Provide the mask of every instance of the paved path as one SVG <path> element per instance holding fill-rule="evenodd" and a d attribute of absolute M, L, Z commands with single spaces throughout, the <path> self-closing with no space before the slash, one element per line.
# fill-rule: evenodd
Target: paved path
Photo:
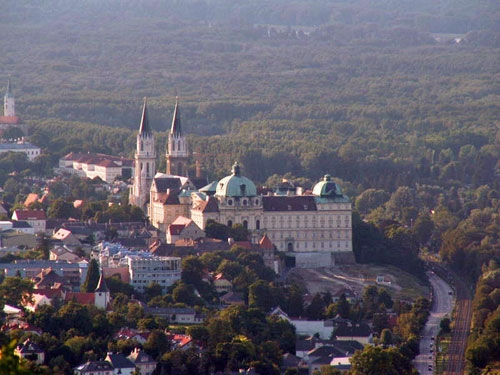
<path fill-rule="evenodd" d="M 436 348 L 434 342 L 440 328 L 439 326 L 442 319 L 446 316 L 451 317 L 455 301 L 453 293 L 450 293 L 452 289 L 444 280 L 437 276 L 434 272 L 430 271 L 428 274 L 429 280 L 432 286 L 433 294 L 433 304 L 429 318 L 427 323 L 423 330 L 420 342 L 420 354 L 414 359 L 414 364 L 420 374 L 434 374 L 434 357 Z"/>

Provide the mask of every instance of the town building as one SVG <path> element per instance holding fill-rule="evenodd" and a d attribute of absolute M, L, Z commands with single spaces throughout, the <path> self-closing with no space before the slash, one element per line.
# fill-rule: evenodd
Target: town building
<path fill-rule="evenodd" d="M 84 153 L 75 153 L 71 152 L 60 159 L 58 167 L 54 172 L 60 174 L 62 173 L 73 174 L 90 179 L 99 178 L 107 184 L 112 184 L 118 178 L 126 180 L 132 176 L 134 166 L 132 159 L 97 153 L 98 154 Z"/>
<path fill-rule="evenodd" d="M 25 221 L 34 229 L 32 234 L 45 232 L 46 222 L 46 216 L 44 210 L 32 210 L 25 209 L 21 210 L 15 210 L 12 216 L 12 220 L 17 221 Z"/>
<path fill-rule="evenodd" d="M 114 371 L 112 364 L 107 361 L 89 361 L 85 363 L 74 368 L 74 374 L 77 375 L 114 375 Z"/>
<path fill-rule="evenodd" d="M 139 349 L 140 348 L 135 348 L 132 352 L 127 358 L 133 362 L 142 375 L 151 375 L 156 368 L 157 362 L 153 360 L 153 358 L 144 351 Z"/>
<path fill-rule="evenodd" d="M 134 363 L 123 354 L 121 353 L 108 353 L 105 360 L 112 364 L 113 370 L 113 374 L 130 375 L 132 375 L 136 367 Z"/>
<path fill-rule="evenodd" d="M 152 256 L 128 255 L 126 258 L 128 263 L 130 276 L 130 283 L 134 288 L 140 292 L 144 292 L 145 288 L 151 283 L 156 283 L 161 286 L 163 293 L 165 293 L 168 287 L 173 284 L 181 278 L 181 257 L 156 257 Z"/>
<path fill-rule="evenodd" d="M 0 143 L 0 153 L 11 152 L 21 152 L 26 154 L 29 161 L 32 161 L 41 155 L 41 148 L 30 143 L 26 141 L 23 136 L 23 138 L 17 140 Z"/>
<path fill-rule="evenodd" d="M 45 354 L 43 350 L 35 343 L 28 338 L 24 342 L 20 344 L 15 348 L 14 353 L 16 355 L 20 358 L 28 360 L 37 364 L 43 364 L 45 359 Z"/>

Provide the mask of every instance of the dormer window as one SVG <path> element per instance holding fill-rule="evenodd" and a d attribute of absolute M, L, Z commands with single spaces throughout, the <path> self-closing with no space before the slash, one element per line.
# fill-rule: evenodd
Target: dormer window
<path fill-rule="evenodd" d="M 243 205 L 246 206 L 247 206 L 248 202 L 245 198 L 242 202 Z"/>
<path fill-rule="evenodd" d="M 233 203 L 232 199 L 229 199 L 227 202 L 227 203 L 230 207 Z"/>

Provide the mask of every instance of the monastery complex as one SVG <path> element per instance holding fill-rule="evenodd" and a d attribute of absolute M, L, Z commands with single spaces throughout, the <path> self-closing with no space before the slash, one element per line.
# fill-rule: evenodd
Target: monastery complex
<path fill-rule="evenodd" d="M 354 261 L 352 249 L 352 205 L 350 199 L 342 193 L 341 187 L 327 173 L 309 190 L 296 188 L 290 184 L 284 184 L 272 192 L 263 192 L 249 179 L 243 175 L 241 166 L 236 162 L 227 176 L 204 186 L 199 186 L 199 178 L 189 178 L 188 171 L 190 154 L 186 138 L 181 125 L 179 105 L 176 100 L 173 118 L 166 146 L 166 173 L 157 173 L 154 135 L 149 125 L 147 105 L 145 100 L 137 138 L 133 172 L 133 182 L 129 198 L 131 204 L 141 207 L 148 215 L 151 223 L 163 233 L 166 239 L 179 238 L 180 227 L 202 236 L 208 220 L 212 220 L 230 227 L 238 223 L 249 230 L 252 244 L 258 243 L 263 236 L 267 236 L 278 251 L 294 259 L 295 266 L 308 268 L 333 266 L 336 262 L 349 263 Z"/>

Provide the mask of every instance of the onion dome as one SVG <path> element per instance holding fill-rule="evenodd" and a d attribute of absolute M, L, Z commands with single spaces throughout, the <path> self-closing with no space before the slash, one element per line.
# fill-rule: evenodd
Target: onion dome
<path fill-rule="evenodd" d="M 257 190 L 255 184 L 249 179 L 245 177 L 240 175 L 240 167 L 238 162 L 235 162 L 232 168 L 232 174 L 223 178 L 218 182 L 216 190 L 216 196 L 225 197 L 252 197 L 257 196 Z"/>
<path fill-rule="evenodd" d="M 343 196 L 342 191 L 339 185 L 332 181 L 332 175 L 326 174 L 321 181 L 316 184 L 313 189 L 313 195 L 321 197 L 330 197 Z"/>

